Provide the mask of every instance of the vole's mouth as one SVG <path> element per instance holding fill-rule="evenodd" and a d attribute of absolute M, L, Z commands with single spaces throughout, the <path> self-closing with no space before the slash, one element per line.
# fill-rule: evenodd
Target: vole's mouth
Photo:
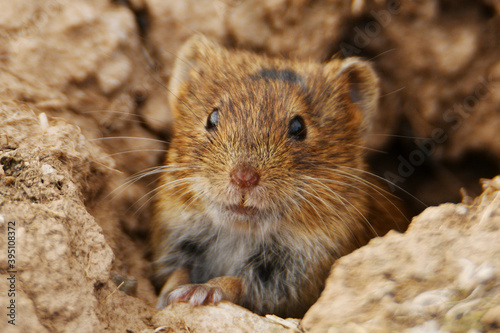
<path fill-rule="evenodd" d="M 248 204 L 247 199 L 247 197 L 244 193 L 240 198 L 239 202 L 236 204 L 232 204 L 227 206 L 228 211 L 229 211 L 238 215 L 246 217 L 257 216 L 260 211 L 259 209 L 254 206 Z"/>
<path fill-rule="evenodd" d="M 260 211 L 256 208 L 251 206 L 237 205 L 230 205 L 229 207 L 228 205 L 228 210 L 237 214 L 247 216 L 251 216 L 255 215 Z"/>

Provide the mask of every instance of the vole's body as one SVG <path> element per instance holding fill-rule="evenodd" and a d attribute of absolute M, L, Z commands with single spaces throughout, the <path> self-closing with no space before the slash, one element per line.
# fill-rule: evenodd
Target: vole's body
<path fill-rule="evenodd" d="M 363 160 L 364 144 L 371 113 L 375 111 L 378 95 L 377 80 L 369 65 L 360 60 L 335 60 L 325 65 L 273 59 L 245 52 L 230 52 L 200 37 L 195 37 L 184 46 L 171 79 L 170 88 L 173 96 L 171 105 L 175 115 L 174 131 L 159 188 L 153 237 L 155 256 L 155 272 L 158 285 L 164 285 L 158 306 L 163 308 L 168 302 L 189 301 L 194 304 L 206 304 L 228 299 L 261 314 L 274 313 L 283 316 L 301 316 L 319 296 L 330 268 L 335 260 L 390 229 L 406 226 L 402 216 L 367 171 Z"/>

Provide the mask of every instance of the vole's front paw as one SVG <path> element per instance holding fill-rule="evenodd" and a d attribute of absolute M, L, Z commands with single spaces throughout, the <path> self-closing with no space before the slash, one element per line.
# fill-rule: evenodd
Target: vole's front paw
<path fill-rule="evenodd" d="M 188 285 L 183 285 L 175 289 L 166 296 L 161 295 L 158 302 L 157 308 L 162 308 L 170 304 L 181 302 L 185 302 L 195 306 L 217 304 L 223 299 L 223 293 L 220 287 L 203 284 L 186 284 Z"/>

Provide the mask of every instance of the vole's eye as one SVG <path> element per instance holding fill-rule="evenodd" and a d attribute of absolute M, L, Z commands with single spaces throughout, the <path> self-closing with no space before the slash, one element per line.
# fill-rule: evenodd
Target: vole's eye
<path fill-rule="evenodd" d="M 305 123 L 302 117 L 298 115 L 291 119 L 289 126 L 288 135 L 292 138 L 299 141 L 303 141 L 306 137 L 307 132 Z"/>
<path fill-rule="evenodd" d="M 215 130 L 219 123 L 219 110 L 218 108 L 214 108 L 213 110 L 207 118 L 206 129 L 210 131 L 211 130 Z"/>

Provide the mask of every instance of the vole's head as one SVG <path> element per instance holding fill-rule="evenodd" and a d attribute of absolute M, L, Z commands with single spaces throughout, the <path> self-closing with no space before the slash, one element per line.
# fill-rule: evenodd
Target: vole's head
<path fill-rule="evenodd" d="M 332 221 L 325 221 L 325 216 L 339 219 L 339 224 L 347 224 L 341 217 L 347 209 L 353 217 L 352 203 L 360 201 L 364 194 L 359 192 L 363 181 L 357 179 L 364 167 L 362 160 L 364 140 L 369 127 L 371 114 L 375 111 L 378 97 L 377 78 L 369 65 L 360 59 L 334 60 L 324 65 L 280 60 L 243 52 L 231 52 L 197 35 L 188 41 L 181 50 L 170 81 L 171 105 L 175 117 L 173 137 L 167 159 L 171 169 L 164 181 L 164 188 L 185 200 L 186 206 L 206 211 L 213 223 L 222 224 L 235 230 L 242 226 L 257 230 L 280 229 L 284 220 L 303 225 L 322 227 Z"/>

